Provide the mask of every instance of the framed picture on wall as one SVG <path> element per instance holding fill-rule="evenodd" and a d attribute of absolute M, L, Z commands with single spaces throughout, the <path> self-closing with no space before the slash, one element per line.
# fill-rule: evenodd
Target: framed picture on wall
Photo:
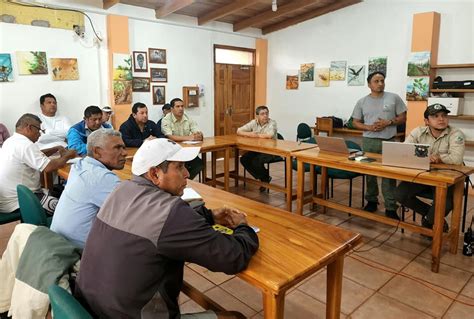
<path fill-rule="evenodd" d="M 151 82 L 167 82 L 168 78 L 167 77 L 167 69 L 165 68 L 150 68 L 150 74 Z"/>
<path fill-rule="evenodd" d="M 163 49 L 149 48 L 149 62 L 151 63 L 155 63 L 166 64 L 166 49 Z"/>
<path fill-rule="evenodd" d="M 147 53 L 143 51 L 133 51 L 133 62 L 134 72 L 148 72 L 148 70 Z"/>
<path fill-rule="evenodd" d="M 153 100 L 153 104 L 156 105 L 161 105 L 165 104 L 166 99 L 165 90 L 165 86 L 158 85 L 160 86 L 152 86 Z"/>
<path fill-rule="evenodd" d="M 146 77 L 133 77 L 132 84 L 132 91 L 135 92 L 149 92 L 150 90 L 150 78 Z"/>

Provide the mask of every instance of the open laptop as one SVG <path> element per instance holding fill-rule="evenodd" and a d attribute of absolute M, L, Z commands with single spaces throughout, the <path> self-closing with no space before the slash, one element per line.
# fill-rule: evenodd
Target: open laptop
<path fill-rule="evenodd" d="M 429 144 L 402 143 L 400 142 L 386 142 L 384 141 L 382 145 L 382 164 L 384 165 L 424 170 L 430 170 Z"/>
<path fill-rule="evenodd" d="M 354 153 L 360 151 L 357 149 L 349 149 L 346 144 L 344 139 L 339 137 L 330 137 L 317 135 L 315 138 L 317 144 L 320 150 L 320 151 L 327 152 L 333 152 L 337 153 L 346 154 Z"/>

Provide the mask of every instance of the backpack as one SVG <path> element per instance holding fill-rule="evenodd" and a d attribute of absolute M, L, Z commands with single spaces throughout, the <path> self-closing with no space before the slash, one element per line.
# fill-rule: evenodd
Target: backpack
<path fill-rule="evenodd" d="M 343 126 L 343 120 L 340 118 L 333 116 L 326 116 L 323 118 L 331 118 L 333 122 L 333 128 L 342 128 Z"/>

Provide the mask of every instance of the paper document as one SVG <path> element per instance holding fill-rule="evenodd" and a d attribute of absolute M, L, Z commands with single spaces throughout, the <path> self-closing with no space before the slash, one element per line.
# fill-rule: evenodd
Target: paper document
<path fill-rule="evenodd" d="M 70 159 L 65 163 L 69 164 L 73 164 L 77 163 L 81 158 L 82 160 L 82 157 L 77 157 L 75 158 Z"/>
<path fill-rule="evenodd" d="M 183 194 L 181 197 L 183 200 L 189 202 L 195 200 L 202 200 L 202 198 L 200 194 L 198 193 L 193 189 L 188 187 L 184 189 Z"/>
<path fill-rule="evenodd" d="M 190 145 L 195 144 L 199 144 L 203 142 L 201 141 L 185 141 L 181 142 L 184 144 L 188 144 Z"/>

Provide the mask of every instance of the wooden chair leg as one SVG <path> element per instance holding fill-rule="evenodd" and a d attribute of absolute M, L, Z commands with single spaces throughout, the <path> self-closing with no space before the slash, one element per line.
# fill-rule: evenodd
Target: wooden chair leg
<path fill-rule="evenodd" d="M 402 204 L 401 209 L 401 221 L 404 221 L 405 219 L 405 208 Z M 402 227 L 401 232 L 404 233 L 404 228 L 403 229 Z"/>
<path fill-rule="evenodd" d="M 350 183 L 349 187 L 350 185 L 349 194 L 350 192 L 349 199 L 349 207 L 353 206 L 352 205 L 352 185 L 353 187 L 352 182 L 352 178 L 350 179 Z"/>
<path fill-rule="evenodd" d="M 467 213 L 467 206 L 469 186 L 470 178 L 468 177 L 466 177 L 465 182 L 464 197 L 463 214 L 462 219 L 462 223 L 461 232 L 463 233 L 465 232 L 465 228 Z"/>
<path fill-rule="evenodd" d="M 365 191 L 365 175 L 362 175 L 362 193 L 361 206 L 364 207 L 364 203 Z"/>

